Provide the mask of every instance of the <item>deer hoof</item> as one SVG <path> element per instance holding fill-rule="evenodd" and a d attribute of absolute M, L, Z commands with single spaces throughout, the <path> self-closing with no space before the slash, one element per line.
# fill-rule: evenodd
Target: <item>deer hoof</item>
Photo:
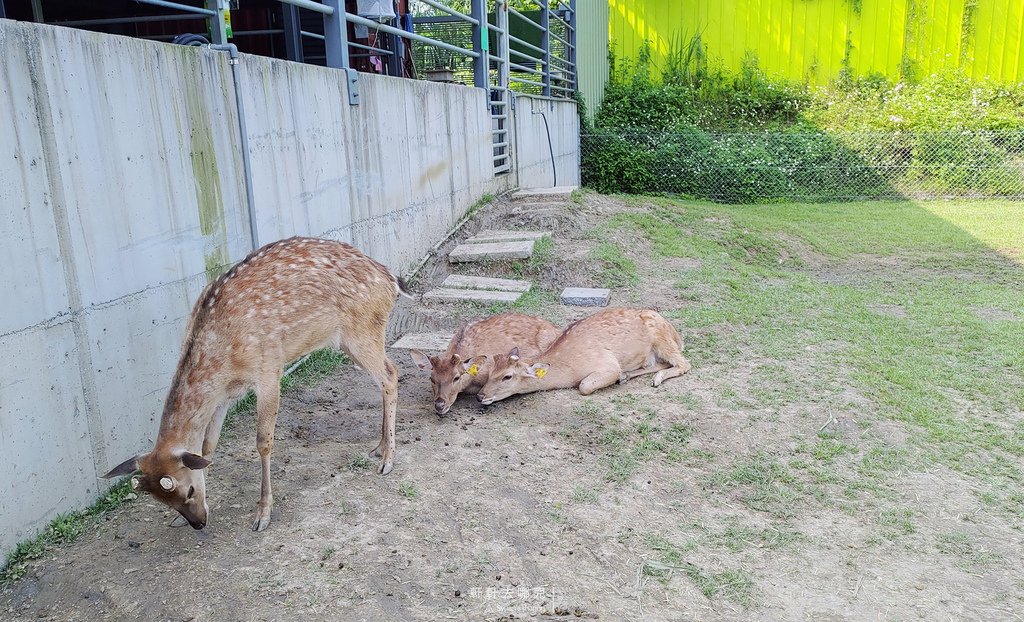
<path fill-rule="evenodd" d="M 189 524 L 187 520 L 179 514 L 174 517 L 168 526 L 174 528 L 183 527 Z"/>
<path fill-rule="evenodd" d="M 380 475 L 385 476 L 391 473 L 393 469 L 393 463 L 389 461 L 385 462 L 382 462 L 378 472 Z"/>
<path fill-rule="evenodd" d="M 622 385 L 626 383 L 629 378 L 627 374 L 623 372 L 624 373 L 620 373 L 618 384 Z"/>
<path fill-rule="evenodd" d="M 266 529 L 269 525 L 271 521 L 270 512 L 259 511 L 256 518 L 252 524 L 252 530 L 255 532 L 260 532 Z"/>
<path fill-rule="evenodd" d="M 659 372 L 655 374 L 653 381 L 653 386 L 656 387 L 660 386 L 664 380 L 664 372 Z"/>

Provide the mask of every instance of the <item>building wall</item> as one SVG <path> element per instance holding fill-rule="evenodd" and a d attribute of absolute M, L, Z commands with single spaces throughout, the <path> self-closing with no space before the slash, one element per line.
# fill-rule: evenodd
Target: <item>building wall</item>
<path fill-rule="evenodd" d="M 577 57 L 578 87 L 586 105 L 590 119 L 603 99 L 605 87 L 608 79 L 609 10 L 609 0 L 577 0 Z"/>
<path fill-rule="evenodd" d="M 96 499 L 105 484 L 96 478 L 128 457 L 151 448 L 191 304 L 218 269 L 243 257 L 251 248 L 234 86 L 227 54 L 37 24 L 0 20 L 0 212 L 0 287 L 5 293 L 0 307 L 0 472 L 11 474 L 0 482 L 0 501 L 0 556 L 62 512 L 84 507 Z M 483 90 L 360 74 L 361 105 L 349 107 L 343 72 L 243 54 L 240 66 L 261 243 L 300 233 L 350 241 L 397 272 L 407 270 L 482 194 L 509 189 L 517 175 L 492 175 L 490 119 Z M 527 165 L 549 160 L 546 134 L 541 142 L 536 124 L 519 124 L 516 151 Z M 550 126 L 561 166 L 571 167 L 578 149 L 575 124 Z M 566 169 L 567 180 L 579 172 Z"/>
<path fill-rule="evenodd" d="M 519 187 L 574 186 L 580 184 L 579 149 L 579 120 L 575 102 L 529 95 L 516 94 L 513 121 L 515 139 L 514 162 Z"/>
<path fill-rule="evenodd" d="M 1024 0 L 699 0 L 669 3 L 663 0 L 608 0 L 610 9 L 608 29 L 617 56 L 634 58 L 644 41 L 650 42 L 656 71 L 662 68 L 673 38 L 689 39 L 699 32 L 710 59 L 733 71 L 738 70 L 746 57 L 754 56 L 768 74 L 822 85 L 837 78 L 845 66 L 856 76 L 879 73 L 893 79 L 959 68 L 974 79 L 990 78 L 1004 83 L 1024 81 Z"/>

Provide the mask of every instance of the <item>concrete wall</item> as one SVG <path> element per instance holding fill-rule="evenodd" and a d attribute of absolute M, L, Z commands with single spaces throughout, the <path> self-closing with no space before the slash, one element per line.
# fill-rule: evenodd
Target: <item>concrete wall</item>
<path fill-rule="evenodd" d="M 579 151 L 579 121 L 575 102 L 527 95 L 516 94 L 513 121 L 515 141 L 513 154 L 518 184 L 522 187 L 540 187 L 580 185 Z M 554 158 L 554 167 L 552 163 L 552 150 Z M 553 183 L 557 173 L 557 184 Z"/>
<path fill-rule="evenodd" d="M 244 256 L 251 249 L 233 81 L 226 54 L 62 28 L 0 20 L 0 275 L 0 472 L 14 474 L 0 481 L 0 557 L 60 513 L 89 505 L 103 489 L 96 477 L 129 456 L 151 448 L 190 307 L 213 271 Z M 492 176 L 490 122 L 481 89 L 360 75 L 361 106 L 348 106 L 343 72 L 244 55 L 240 65 L 261 243 L 300 233 L 348 240 L 400 273 L 409 267 L 485 192 L 499 192 L 515 184 L 515 175 Z M 517 157 L 542 172 L 548 152 L 532 118 L 517 127 Z M 575 125 L 552 126 L 560 167 L 576 137 Z"/>

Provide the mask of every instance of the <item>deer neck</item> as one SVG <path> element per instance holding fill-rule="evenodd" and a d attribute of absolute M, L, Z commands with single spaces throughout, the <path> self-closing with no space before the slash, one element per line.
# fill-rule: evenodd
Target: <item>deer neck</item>
<path fill-rule="evenodd" d="M 204 365 L 201 357 L 196 365 L 179 365 L 164 407 L 158 439 L 156 445 L 163 448 L 189 451 L 193 453 L 199 453 L 208 427 L 218 406 L 225 400 L 224 390 L 217 381 L 218 375 L 211 365 Z"/>
<path fill-rule="evenodd" d="M 543 377 L 534 380 L 533 385 L 539 391 L 562 388 L 569 388 L 577 386 L 581 380 L 578 376 L 574 363 L 573 357 L 560 349 L 555 349 L 547 352 L 536 358 L 537 362 L 543 362 L 549 366 Z"/>

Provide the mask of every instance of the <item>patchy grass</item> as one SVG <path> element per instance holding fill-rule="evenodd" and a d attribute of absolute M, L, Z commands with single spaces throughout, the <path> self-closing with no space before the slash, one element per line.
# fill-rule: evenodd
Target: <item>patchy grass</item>
<path fill-rule="evenodd" d="M 132 491 L 128 480 L 124 480 L 110 489 L 91 506 L 81 511 L 58 515 L 43 531 L 33 538 L 18 544 L 8 556 L 0 574 L 0 585 L 5 585 L 21 578 L 26 573 L 30 562 L 40 558 L 52 547 L 72 542 L 83 534 L 110 512 L 137 498 L 136 494 Z"/>
<path fill-rule="evenodd" d="M 399 484 L 398 492 L 401 496 L 407 499 L 415 499 L 420 495 L 418 488 L 413 482 L 404 481 Z"/>
<path fill-rule="evenodd" d="M 616 288 L 633 287 L 638 283 L 638 274 L 635 262 L 627 256 L 620 246 L 615 241 L 603 240 L 590 252 L 590 259 L 594 261 L 598 267 L 596 275 L 599 283 L 606 288 Z"/>
<path fill-rule="evenodd" d="M 979 547 L 972 543 L 968 535 L 962 532 L 940 533 L 936 539 L 936 547 L 940 553 L 953 557 L 960 568 L 969 569 L 1003 560 L 1003 555 Z"/>

